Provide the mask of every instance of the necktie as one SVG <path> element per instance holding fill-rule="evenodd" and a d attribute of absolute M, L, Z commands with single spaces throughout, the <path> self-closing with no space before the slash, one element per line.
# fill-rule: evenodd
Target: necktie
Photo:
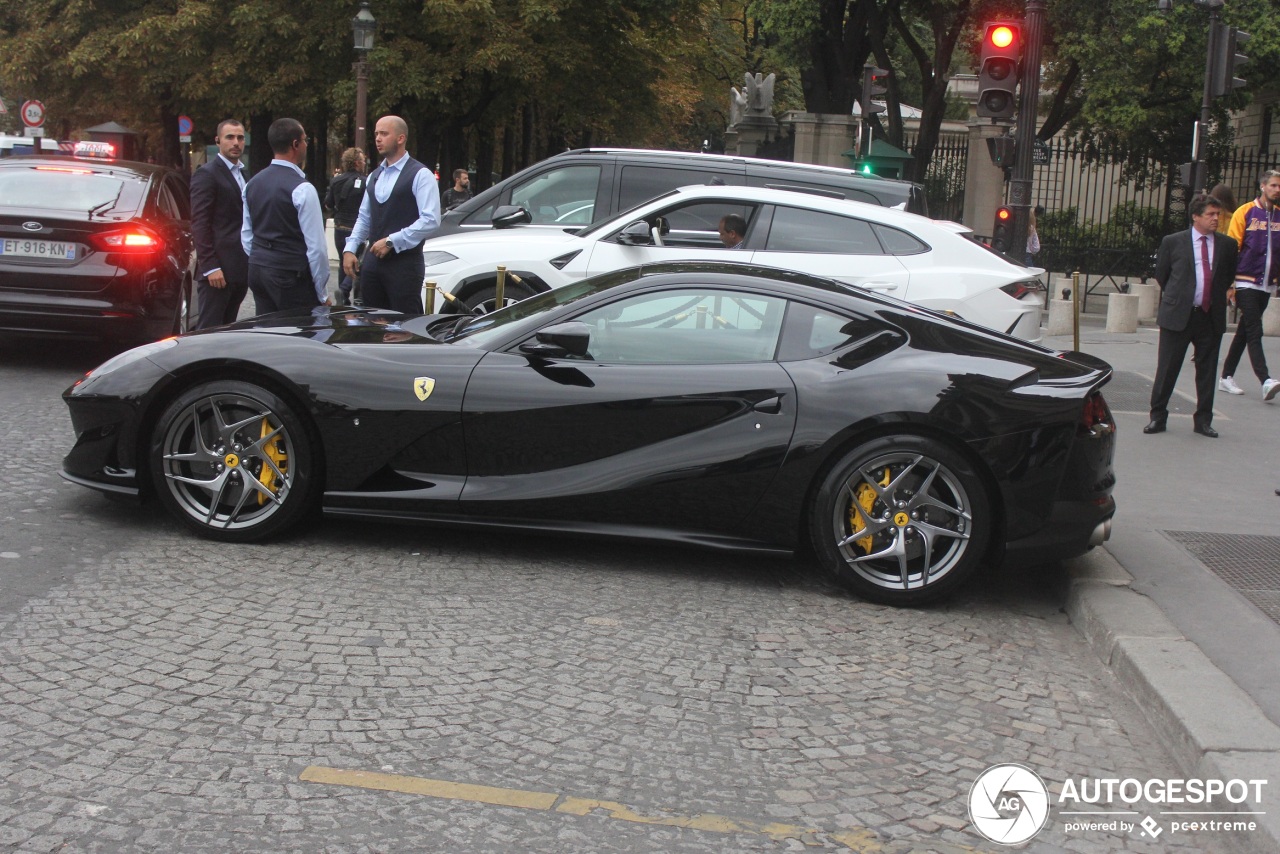
<path fill-rule="evenodd" d="M 1199 308 L 1208 314 L 1210 306 L 1211 284 L 1211 271 L 1208 247 L 1208 236 L 1202 236 L 1200 239 L 1202 268 L 1203 272 L 1203 284 L 1202 295 Z"/>

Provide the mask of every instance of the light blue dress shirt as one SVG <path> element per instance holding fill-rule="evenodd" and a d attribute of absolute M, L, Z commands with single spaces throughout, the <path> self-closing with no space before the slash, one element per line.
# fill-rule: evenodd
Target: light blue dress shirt
<path fill-rule="evenodd" d="M 322 209 L 318 193 L 313 185 L 304 180 L 292 191 L 291 200 L 296 210 L 306 246 L 306 254 L 319 302 L 324 303 L 328 298 L 327 286 L 330 276 L 329 262 Z M 242 246 L 251 259 L 253 234 L 251 217 L 246 197 L 243 207 L 244 211 L 241 238 Z M 274 158 L 270 164 L 287 166 L 305 178 L 304 171 L 291 161 Z"/>
<path fill-rule="evenodd" d="M 439 189 L 433 172 L 425 166 L 415 175 L 412 191 L 419 211 L 418 219 L 405 228 L 388 235 L 388 241 L 397 253 L 404 252 L 424 240 L 439 229 L 441 223 Z M 374 195 L 379 203 L 385 203 L 393 190 L 409 158 L 406 153 L 392 165 L 383 160 L 382 171 L 374 187 Z M 356 253 L 362 243 L 367 240 L 370 226 L 370 205 L 367 190 L 361 202 L 356 223 L 344 246 L 344 252 Z"/>

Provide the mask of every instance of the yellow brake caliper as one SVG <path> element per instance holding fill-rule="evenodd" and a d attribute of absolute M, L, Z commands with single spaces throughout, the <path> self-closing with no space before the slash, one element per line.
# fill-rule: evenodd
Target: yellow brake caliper
<path fill-rule="evenodd" d="M 861 507 L 864 513 L 869 516 L 877 496 L 876 491 L 867 483 L 863 480 L 855 491 L 857 506 Z M 866 527 L 862 520 L 862 515 L 857 512 L 856 508 L 851 506 L 850 511 L 850 521 L 853 533 L 857 533 Z M 869 534 L 866 536 L 855 540 L 855 544 L 863 549 L 865 554 L 869 554 L 873 546 L 873 536 Z M 887 486 L 890 481 L 890 469 L 886 467 L 883 478 L 880 482 L 880 486 Z"/>
<path fill-rule="evenodd" d="M 281 437 L 277 438 L 263 446 L 267 456 L 281 472 L 288 472 L 287 455 L 281 447 Z M 268 465 L 264 465 L 260 474 L 259 479 L 264 487 L 274 493 L 278 495 L 277 477 L 274 469 Z M 272 430 L 268 421 L 264 416 L 261 423 L 260 438 L 264 438 L 271 434 Z M 260 506 L 265 504 L 267 497 L 259 492 L 257 499 Z"/>

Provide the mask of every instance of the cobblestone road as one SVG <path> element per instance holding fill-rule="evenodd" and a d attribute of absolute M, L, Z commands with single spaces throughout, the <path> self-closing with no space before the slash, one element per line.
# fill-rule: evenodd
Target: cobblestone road
<path fill-rule="evenodd" d="M 32 357 L 0 348 L 0 442 L 0 846 L 30 851 L 685 852 L 828 850 L 937 851 L 998 850 L 969 827 L 965 800 L 978 773 L 996 762 L 1022 762 L 1057 790 L 1067 777 L 1181 777 L 1144 720 L 1067 622 L 1051 592 L 1058 569 L 1016 577 L 992 573 L 947 607 L 902 612 L 850 599 L 811 577 L 804 563 L 635 546 L 333 522 L 266 546 L 215 545 L 192 538 L 151 509 L 114 504 L 55 478 L 71 430 L 58 394 L 89 356 Z M 1057 812 L 1027 851 L 1222 851 L 1214 838 L 1067 831 Z"/>

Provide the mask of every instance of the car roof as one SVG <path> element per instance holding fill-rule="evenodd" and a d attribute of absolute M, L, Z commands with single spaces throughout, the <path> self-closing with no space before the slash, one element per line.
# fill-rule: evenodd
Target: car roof
<path fill-rule="evenodd" d="M 813 164 L 736 155 L 657 149 L 595 147 L 591 148 L 575 149 L 559 153 L 554 157 L 564 157 L 587 154 L 622 156 L 635 155 L 645 157 L 664 157 L 695 160 L 711 163 L 733 163 L 811 172 L 817 174 L 837 174 L 858 178 L 863 180 L 905 185 L 912 182 L 861 172 L 851 168 L 818 164 Z"/>
<path fill-rule="evenodd" d="M 146 179 L 166 174 L 177 174 L 175 170 L 158 165 L 124 160 L 111 160 L 96 158 L 80 158 L 65 156 L 19 155 L 0 159 L 0 167 L 29 166 L 34 167 L 45 166 L 80 169 L 102 174 L 123 174 Z"/>

